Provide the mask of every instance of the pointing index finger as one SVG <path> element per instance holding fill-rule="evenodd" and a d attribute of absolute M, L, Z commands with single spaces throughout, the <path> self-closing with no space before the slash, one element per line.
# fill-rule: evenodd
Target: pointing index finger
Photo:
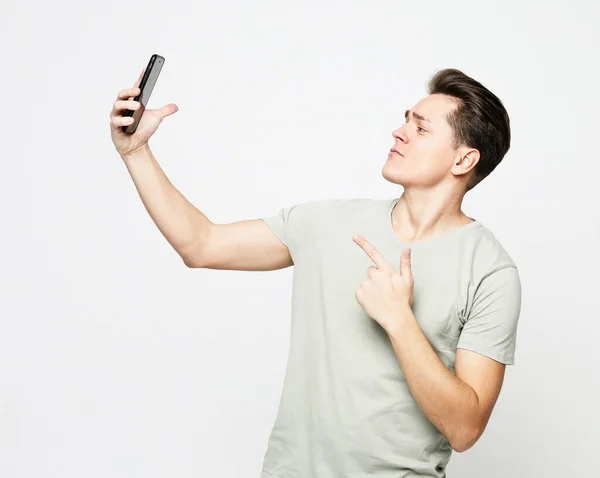
<path fill-rule="evenodd" d="M 367 254 L 375 264 L 379 268 L 383 269 L 388 267 L 388 263 L 378 250 L 366 240 L 366 239 L 359 235 L 357 235 L 352 238 Z"/>

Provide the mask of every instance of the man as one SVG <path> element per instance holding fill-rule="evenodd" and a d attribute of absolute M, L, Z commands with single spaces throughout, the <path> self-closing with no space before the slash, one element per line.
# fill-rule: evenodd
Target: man
<path fill-rule="evenodd" d="M 110 115 L 114 142 L 134 180 L 145 205 L 161 231 L 189 267 L 241 270 L 274 270 L 294 265 L 292 324 L 289 357 L 280 405 L 265 454 L 261 478 L 443 477 L 452 452 L 468 450 L 482 435 L 500 392 L 506 365 L 513 364 L 522 288 L 516 266 L 490 230 L 461 211 L 463 195 L 493 171 L 510 147 L 510 119 L 500 100 L 479 83 L 455 68 L 437 72 L 429 82 L 428 95 L 405 113 L 405 123 L 393 132 L 394 142 L 382 171 L 384 178 L 405 188 L 399 199 L 327 199 L 284 207 L 277 215 L 229 224 L 214 224 L 171 186 L 146 143 L 163 119 L 177 110 L 175 105 L 146 111 L 136 133 L 129 138 L 119 130 L 126 122 L 118 113 L 135 102 L 117 101 Z M 123 90 L 117 98 L 135 96 L 136 89 Z"/>

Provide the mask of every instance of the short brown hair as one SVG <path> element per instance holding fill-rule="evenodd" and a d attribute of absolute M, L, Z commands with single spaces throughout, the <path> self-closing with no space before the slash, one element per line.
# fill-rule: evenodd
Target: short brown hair
<path fill-rule="evenodd" d="M 463 146 L 475 148 L 480 152 L 480 158 L 467 184 L 466 193 L 473 188 L 493 171 L 509 150 L 511 137 L 509 116 L 500 99 L 480 83 L 468 76 L 458 69 L 443 69 L 434 74 L 429 81 L 427 87 L 428 94 L 441 94 L 453 97 L 457 103 L 457 108 L 451 113 L 446 118 L 453 131 L 453 149 Z"/>

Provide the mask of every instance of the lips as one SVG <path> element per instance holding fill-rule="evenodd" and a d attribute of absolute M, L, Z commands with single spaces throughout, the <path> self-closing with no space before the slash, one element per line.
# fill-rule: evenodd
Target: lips
<path fill-rule="evenodd" d="M 392 149 L 391 147 L 390 152 L 394 152 L 402 156 L 405 156 L 397 150 L 393 148 Z"/>

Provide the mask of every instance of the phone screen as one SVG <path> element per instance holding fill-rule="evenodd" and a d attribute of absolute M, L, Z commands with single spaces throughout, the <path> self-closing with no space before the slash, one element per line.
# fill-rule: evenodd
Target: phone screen
<path fill-rule="evenodd" d="M 142 116 L 149 99 L 165 61 L 165 58 L 157 54 L 153 54 L 149 61 L 139 86 L 141 93 L 135 97 L 134 100 L 140 102 L 141 107 L 136 110 L 125 110 L 122 116 L 133 116 L 134 120 L 132 124 L 126 126 L 122 126 L 122 131 L 126 133 L 134 133 Z"/>

